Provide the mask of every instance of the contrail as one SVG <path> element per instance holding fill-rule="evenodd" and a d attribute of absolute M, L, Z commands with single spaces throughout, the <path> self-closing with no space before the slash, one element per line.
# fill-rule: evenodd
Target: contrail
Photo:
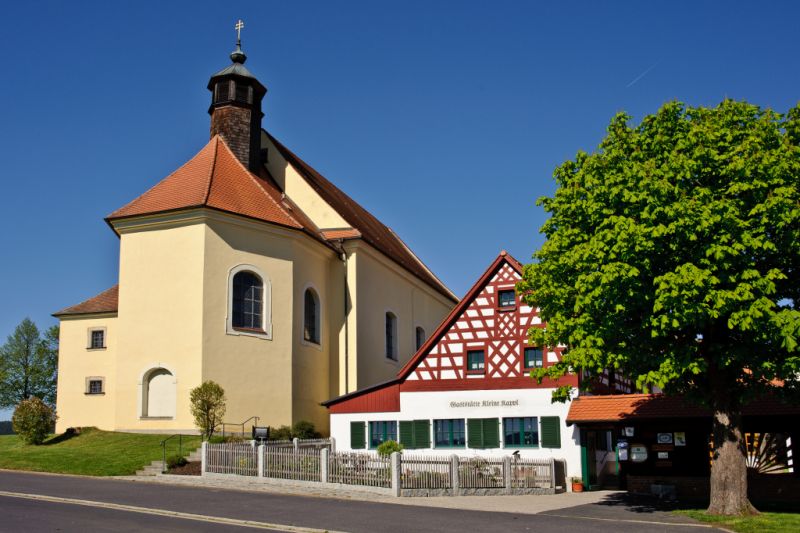
<path fill-rule="evenodd" d="M 627 83 L 626 88 L 629 88 L 639 81 L 643 78 L 658 65 L 659 62 L 656 62 L 635 78 L 628 84 Z"/>

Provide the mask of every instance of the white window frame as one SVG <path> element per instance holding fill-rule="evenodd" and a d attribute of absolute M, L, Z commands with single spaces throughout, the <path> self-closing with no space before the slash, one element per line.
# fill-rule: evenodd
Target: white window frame
<path fill-rule="evenodd" d="M 107 327 L 91 327 L 87 329 L 87 351 L 105 350 L 108 344 L 107 333 Z M 92 347 L 92 336 L 94 331 L 103 331 L 103 347 Z"/>
<path fill-rule="evenodd" d="M 303 304 L 302 311 L 303 309 L 300 333 L 300 340 L 301 344 L 322 350 L 323 338 L 324 338 L 323 325 L 323 311 L 322 300 L 320 292 L 314 284 L 310 282 L 303 287 L 301 298 Z M 304 331 L 305 327 L 305 294 L 310 288 L 316 296 L 317 309 L 316 322 L 317 331 L 319 342 L 317 343 L 305 339 Z"/>
<path fill-rule="evenodd" d="M 105 395 L 106 391 L 105 382 L 105 378 L 101 376 L 90 376 L 85 378 L 85 389 L 84 393 L 88 396 L 96 396 Z M 92 393 L 90 387 L 90 383 L 93 381 L 101 381 L 101 392 L 97 393 Z"/>
<path fill-rule="evenodd" d="M 226 334 L 230 335 L 255 337 L 267 340 L 272 340 L 271 303 L 271 280 L 262 270 L 255 266 L 250 264 L 240 264 L 230 269 L 228 274 L 227 287 L 227 301 Z M 256 275 L 261 279 L 263 285 L 262 306 L 262 312 L 263 332 L 250 331 L 238 329 L 233 327 L 233 281 L 236 274 L 244 271 L 251 272 Z"/>

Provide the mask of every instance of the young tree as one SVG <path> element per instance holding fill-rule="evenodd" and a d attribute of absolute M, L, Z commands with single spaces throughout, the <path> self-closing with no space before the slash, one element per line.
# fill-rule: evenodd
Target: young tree
<path fill-rule="evenodd" d="M 214 432 L 217 425 L 221 424 L 226 408 L 226 402 L 225 393 L 222 387 L 213 381 L 208 380 L 191 390 L 190 395 L 191 412 L 195 420 L 195 423 L 206 440 L 210 439 Z"/>
<path fill-rule="evenodd" d="M 13 407 L 21 401 L 36 396 L 51 405 L 55 403 L 58 352 L 58 343 L 59 327 L 54 326 L 47 330 L 43 338 L 35 324 L 26 317 L 8 338 L 6 343 L 0 349 L 0 407 Z"/>
<path fill-rule="evenodd" d="M 611 121 L 607 135 L 594 154 L 580 153 L 554 171 L 558 187 L 553 197 L 537 200 L 552 216 L 541 228 L 547 240 L 526 268 L 519 289 L 529 304 L 538 306 L 548 328 L 531 330 L 533 343 L 569 346 L 561 362 L 533 373 L 535 378 L 558 378 L 573 370 L 597 376 L 607 369 L 616 369 L 633 378 L 641 391 L 655 385 L 669 394 L 678 394 L 711 407 L 713 444 L 710 514 L 738 514 L 755 512 L 747 497 L 746 466 L 742 443 L 741 408 L 749 401 L 764 394 L 789 395 L 798 392 L 800 313 L 796 308 L 800 282 L 800 105 L 783 115 L 742 102 L 726 100 L 714 108 L 693 108 L 671 102 L 633 128 L 629 116 L 620 113 Z M 554 399 L 567 400 L 568 386 L 555 392 Z"/>

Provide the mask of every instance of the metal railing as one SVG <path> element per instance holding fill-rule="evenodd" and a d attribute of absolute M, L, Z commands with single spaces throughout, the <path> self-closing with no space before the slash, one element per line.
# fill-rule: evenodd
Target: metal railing
<path fill-rule="evenodd" d="M 162 448 L 162 473 L 167 473 L 167 458 L 166 454 L 167 442 L 177 437 L 178 439 L 178 454 L 182 457 L 183 455 L 182 446 L 183 434 L 176 434 L 172 435 L 161 441 L 160 445 Z"/>
<path fill-rule="evenodd" d="M 222 422 L 221 427 L 221 435 L 224 440 L 226 432 L 226 426 L 239 426 L 241 430 L 237 435 L 243 436 L 245 435 L 244 426 L 249 422 L 255 420 L 253 425 L 258 426 L 259 416 L 252 416 L 241 423 Z M 233 434 L 231 431 L 229 434 Z"/>

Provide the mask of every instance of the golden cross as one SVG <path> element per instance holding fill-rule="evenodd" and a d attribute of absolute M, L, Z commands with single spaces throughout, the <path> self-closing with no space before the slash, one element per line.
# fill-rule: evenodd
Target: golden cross
<path fill-rule="evenodd" d="M 236 31 L 237 29 L 237 42 L 240 42 L 240 34 L 241 30 L 244 26 L 244 22 L 240 19 L 236 22 L 235 27 Z"/>

